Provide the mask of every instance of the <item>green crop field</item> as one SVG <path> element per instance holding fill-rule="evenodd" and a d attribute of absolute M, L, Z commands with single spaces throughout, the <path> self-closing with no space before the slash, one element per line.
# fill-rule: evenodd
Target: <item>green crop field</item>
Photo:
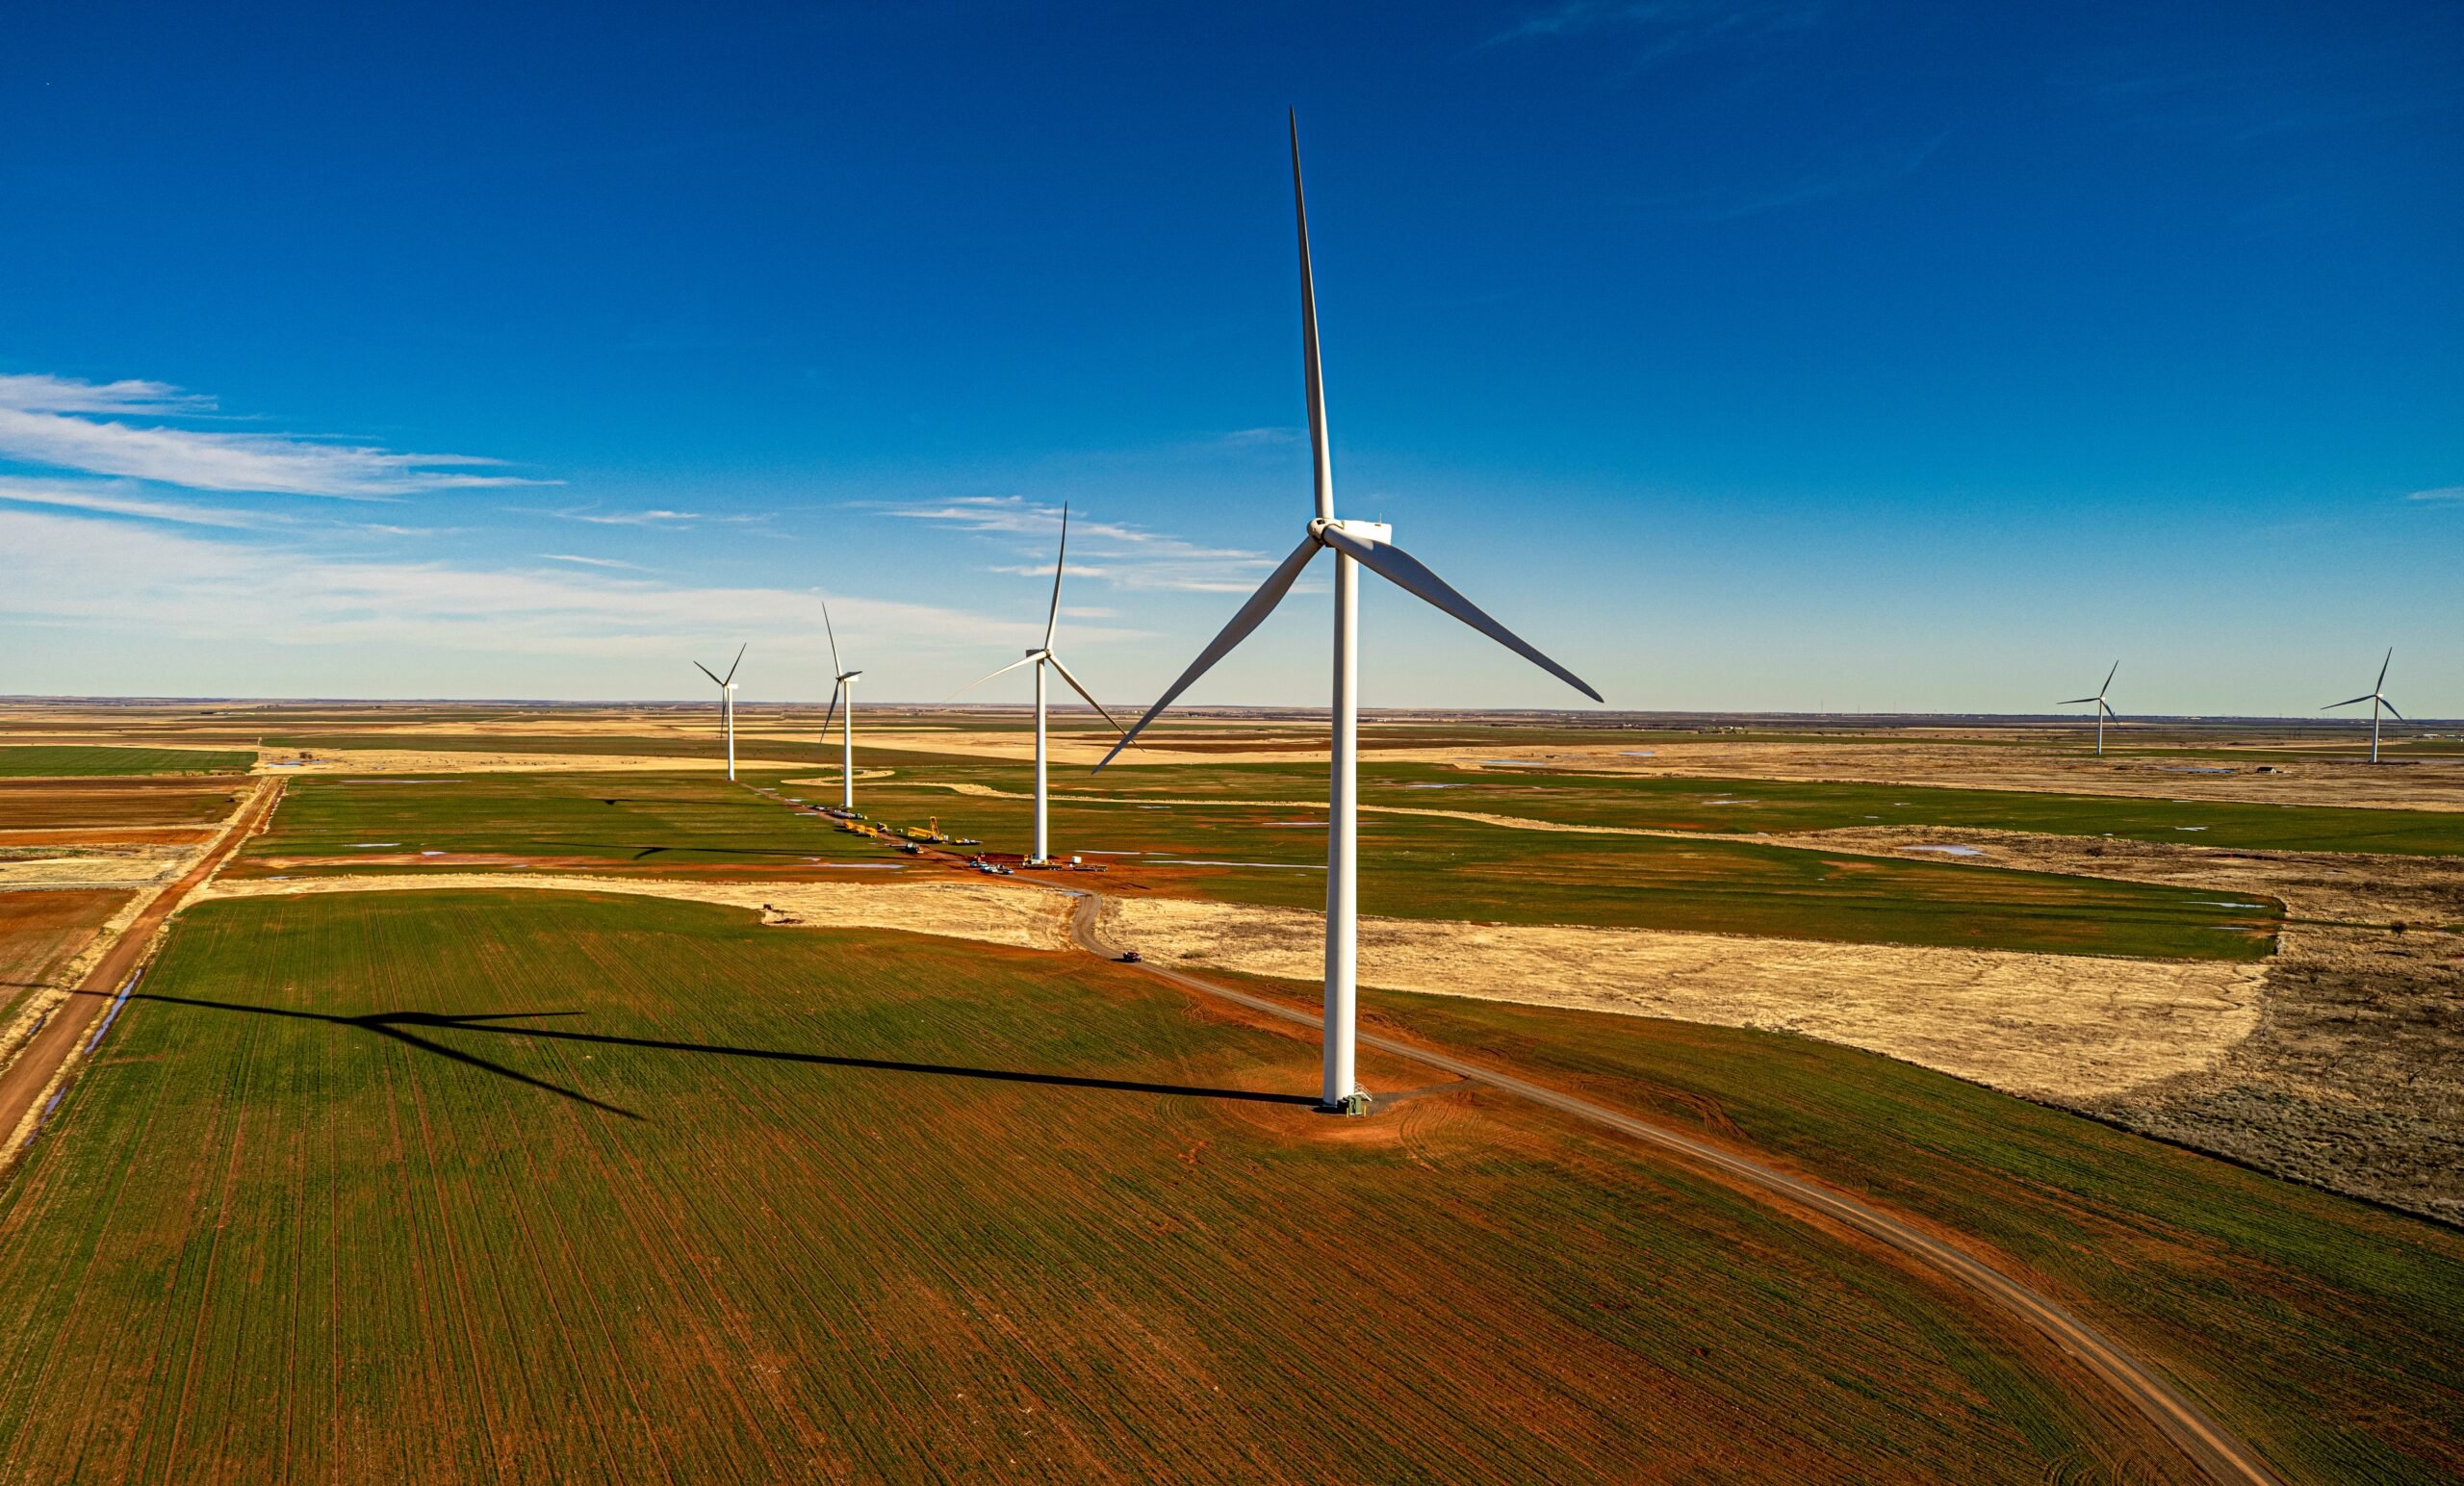
<path fill-rule="evenodd" d="M 0 747 L 0 777 L 79 777 L 224 773 L 244 773 L 255 762 L 255 753 L 126 747 L 43 744 Z"/>
<path fill-rule="evenodd" d="M 250 842 L 242 859 L 249 871 L 273 861 L 311 857 L 332 865 L 368 858 L 416 856 L 423 852 L 513 858 L 536 865 L 573 864 L 593 869 L 729 866 L 796 867 L 819 861 L 896 861 L 885 848 L 835 830 L 830 821 L 798 813 L 714 774 L 617 773 L 566 775 L 526 773 L 304 777 L 292 781 L 270 832 Z"/>
<path fill-rule="evenodd" d="M 706 906 L 553 895 L 368 895 L 210 903 L 184 916 L 143 987 L 0 1196 L 0 1465 L 11 1479 L 768 1481 L 786 1479 L 1554 1480 L 1751 1478 L 1847 1481 L 2188 1477 L 2180 1463 L 2118 1423 L 2051 1348 L 1969 1316 L 1958 1294 L 1562 1116 L 1485 1094 L 1430 1096 L 1366 1125 L 1316 1116 L 1283 1091 L 1314 1089 L 1314 1043 L 1222 1018 L 1125 966 L 891 935 L 773 931 Z M 1426 1077 L 1371 1060 L 1365 1074 L 1393 1088 Z"/>
<path fill-rule="evenodd" d="M 2243 848 L 2450 855 L 2464 854 L 2464 812 L 2313 807 L 1851 783 L 1519 774 L 1385 767 L 1364 782 L 1363 802 L 1478 810 L 1574 823 L 1737 833 L 1803 832 L 1876 825 L 1965 827 Z"/>
<path fill-rule="evenodd" d="M 2448 1482 L 2464 1475 L 2464 1233 L 2295 1185 L 1879 1056 L 1794 1036 L 1378 989 L 1365 994 L 1363 1012 L 1379 1025 L 1701 1133 L 1739 1140 L 1987 1243 L 2048 1280 L 2056 1294 L 2109 1331 L 2141 1346 L 2297 1480 Z M 1315 1009 L 1319 988 L 1219 974 L 1213 978 Z"/>
<path fill-rule="evenodd" d="M 1537 833 L 1440 818 L 1372 815 L 1363 821 L 1363 911 L 1396 916 L 1671 929 L 1839 940 L 2176 958 L 2248 959 L 2270 952 L 2277 910 L 2186 888 L 1802 851 L 1745 843 Z M 317 870 L 411 870 L 400 858 L 433 851 L 446 868 L 478 855 L 494 865 L 654 871 L 801 872 L 832 862 L 896 865 L 903 858 L 712 775 L 493 775 L 295 779 L 270 831 L 244 847 L 241 875 Z M 1131 800 L 1116 805 L 1059 804 L 1052 812 L 1056 850 L 1112 863 L 1107 886 L 1296 908 L 1322 903 L 1322 827 L 1292 812 L 1249 807 L 1167 806 Z M 1025 850 L 1030 833 L 1028 801 L 961 795 L 928 785 L 937 769 L 865 783 L 860 803 L 879 821 L 940 825 L 996 849 Z M 772 773 L 747 779 L 807 800 L 835 799 L 834 788 Z"/>
<path fill-rule="evenodd" d="M 1486 812 L 1569 824 L 1740 834 L 1794 833 L 1871 826 L 1964 827 L 2258 849 L 2464 855 L 2464 812 L 2273 805 L 1882 784 L 1620 776 L 1498 765 L 1475 772 L 1444 765 L 1378 761 L 1362 765 L 1363 805 Z M 1056 773 L 1055 791 L 1080 795 L 1203 797 L 1322 801 L 1325 791 L 1324 765 L 1239 763 L 1217 766 L 1117 766 L 1091 777 L 1080 768 Z M 1016 790 L 1025 771 L 973 760 L 936 760 L 930 769 L 905 766 L 921 778 L 972 780 Z M 877 762 L 901 768 L 899 756 L 884 752 Z"/>
<path fill-rule="evenodd" d="M 2279 908 L 2198 889 L 1725 841 L 1538 832 L 1439 817 L 1368 813 L 1361 818 L 1361 910 L 1387 916 L 1717 932 L 1828 940 L 2176 958 L 2256 959 L 2270 953 Z M 1055 803 L 1050 812 L 1054 850 L 1108 864 L 1107 890 L 1155 890 L 1232 902 L 1304 908 L 1323 905 L 1323 809 L 1159 803 L 1126 796 L 1119 804 Z M 944 828 L 1020 850 L 1030 833 L 1031 802 L 953 794 L 925 784 L 944 772 L 936 769 L 866 785 L 860 802 L 881 819 L 918 820 L 935 813 Z"/>

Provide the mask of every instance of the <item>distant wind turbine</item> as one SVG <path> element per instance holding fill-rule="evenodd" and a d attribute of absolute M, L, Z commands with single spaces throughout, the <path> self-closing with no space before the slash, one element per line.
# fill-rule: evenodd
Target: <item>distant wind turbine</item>
<path fill-rule="evenodd" d="M 844 712 L 842 727 L 842 809 L 854 810 L 853 711 L 853 684 L 863 673 L 860 670 L 843 670 L 834 642 L 834 632 L 824 602 L 822 606 L 833 657 L 834 683 L 830 705 L 821 730 L 821 743 L 826 749 L 831 718 L 839 712 L 843 699 Z"/>
<path fill-rule="evenodd" d="M 1298 245 L 1305 395 L 1313 459 L 1315 511 L 1303 540 L 1097 767 L 1106 765 L 1194 682 L 1256 628 L 1280 602 L 1322 548 L 1335 551 L 1332 715 L 1322 1107 L 1357 1111 L 1363 1096 L 1355 1075 L 1357 934 L 1357 706 L 1358 566 L 1367 568 L 1519 653 L 1598 702 L 1602 698 L 1590 686 L 1502 626 L 1391 541 L 1391 525 L 1335 519 L 1329 448 L 1296 115 L 1291 122 L 1291 146 Z"/>
<path fill-rule="evenodd" d="M 2380 708 L 2401 720 L 2401 715 L 2383 694 L 2384 682 L 2389 665 L 2392 661 L 2392 647 L 2382 661 L 2381 670 L 2371 693 L 2331 705 L 2321 710 L 2330 710 L 2366 701 L 2372 703 L 2372 739 L 2370 760 L 2374 765 L 2379 761 L 2380 723 Z"/>
<path fill-rule="evenodd" d="M 1065 502 L 1053 589 L 1042 645 L 1027 651 L 1022 658 L 1003 666 L 971 683 L 951 699 L 1022 665 L 1035 665 L 1035 794 L 1033 854 L 1029 860 L 1040 863 L 1048 860 L 1047 810 L 1047 684 L 1044 670 L 1048 665 L 1117 731 L 1119 725 L 1065 666 L 1052 650 L 1065 556 L 1068 509 Z"/>
<path fill-rule="evenodd" d="M 729 780 L 732 782 L 736 779 L 735 756 L 735 734 L 733 718 L 735 686 L 732 679 L 747 648 L 740 644 L 739 652 L 724 679 L 697 661 L 693 664 L 720 688 L 722 718 L 727 743 Z"/>
<path fill-rule="evenodd" d="M 2093 696 L 2067 700 L 2058 705 L 2066 705 L 2093 704 L 2096 708 L 2096 755 L 2101 757 L 2103 754 L 2103 735 L 2106 717 L 2115 715 L 2106 702 L 2106 695 L 2118 665 L 2117 660 L 2104 682 Z"/>

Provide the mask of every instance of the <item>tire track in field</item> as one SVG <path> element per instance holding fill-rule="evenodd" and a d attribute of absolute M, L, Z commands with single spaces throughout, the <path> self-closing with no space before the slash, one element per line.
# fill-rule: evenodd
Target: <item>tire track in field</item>
<path fill-rule="evenodd" d="M 1679 1156 L 1793 1209 L 1838 1223 L 1968 1289 L 2046 1338 L 2107 1386 L 2214 1481 L 2250 1486 L 2288 1486 L 2256 1453 L 2152 1370 L 2097 1329 L 2040 1294 L 1951 1243 L 1932 1236 L 1896 1215 L 1742 1153 L 1444 1052 L 1365 1030 L 1357 1034 L 1360 1044 L 1480 1083 Z M 1323 1028 L 1317 1014 L 1151 963 L 1139 968 L 1168 983 L 1304 1027 Z M 1073 937 L 1083 950 L 1112 961 L 1117 954 L 1097 935 L 1103 897 L 1082 888 L 1070 924 Z"/>

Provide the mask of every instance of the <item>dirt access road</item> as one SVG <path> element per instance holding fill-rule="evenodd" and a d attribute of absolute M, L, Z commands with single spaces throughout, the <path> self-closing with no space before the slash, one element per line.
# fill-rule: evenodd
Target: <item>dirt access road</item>
<path fill-rule="evenodd" d="M 184 876 L 160 889 L 0 1076 L 0 1133 L 6 1133 L 7 1146 L 0 1150 L 0 1166 L 13 1159 L 31 1134 L 29 1117 L 116 989 L 146 956 L 163 925 L 267 817 L 281 795 L 281 780 L 265 780 L 234 814 L 223 834 Z"/>
<path fill-rule="evenodd" d="M 1362 1044 L 1508 1093 L 1610 1130 L 1713 1169 L 1724 1177 L 1790 1207 L 1835 1220 L 1974 1291 L 2046 1337 L 2117 1393 L 2214 1480 L 2254 1486 L 2284 1486 L 2283 1478 L 2163 1378 L 2110 1339 L 2047 1297 L 1977 1258 L 1890 1214 L 1731 1149 L 1450 1055 L 1364 1031 L 1358 1038 Z M 1322 1027 L 1317 1015 L 1151 963 L 1144 971 L 1183 988 L 1306 1027 Z M 1103 899 L 1092 891 L 1075 889 L 1079 896 L 1070 925 L 1079 948 L 1110 960 L 1119 952 L 1097 936 Z"/>

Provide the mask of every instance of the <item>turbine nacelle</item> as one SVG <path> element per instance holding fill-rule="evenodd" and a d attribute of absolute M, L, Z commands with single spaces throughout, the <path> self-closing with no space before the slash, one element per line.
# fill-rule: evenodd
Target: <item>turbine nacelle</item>
<path fill-rule="evenodd" d="M 1321 546 L 1342 548 L 1342 537 L 1365 545 L 1392 545 L 1394 526 L 1386 523 L 1319 517 L 1312 519 L 1307 527 L 1308 535 Z"/>

